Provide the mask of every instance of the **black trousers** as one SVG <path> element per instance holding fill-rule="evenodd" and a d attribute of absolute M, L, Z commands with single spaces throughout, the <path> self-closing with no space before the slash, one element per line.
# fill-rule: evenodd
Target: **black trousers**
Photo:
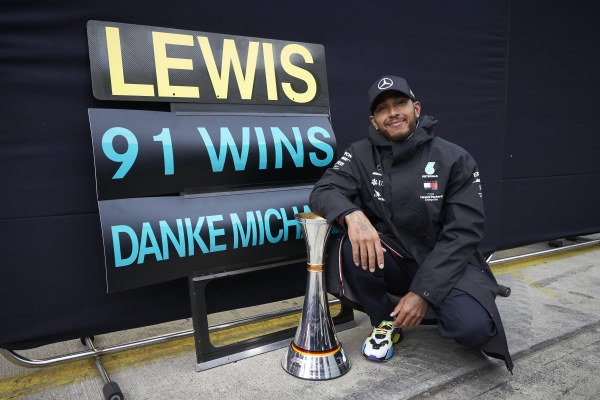
<path fill-rule="evenodd" d="M 384 256 L 384 270 L 377 268 L 373 273 L 354 264 L 350 240 L 346 236 L 342 244 L 342 272 L 345 285 L 350 285 L 360 304 L 371 319 L 371 324 L 376 327 L 384 320 L 393 320 L 390 314 L 396 306 L 387 295 L 388 292 L 401 297 L 407 293 L 418 266 L 414 260 L 398 257 L 388 250 Z M 437 328 L 442 337 L 453 339 L 460 344 L 472 348 L 479 349 L 496 334 L 496 329 L 490 316 L 480 303 L 467 293 L 458 289 L 453 288 L 444 300 L 441 306 L 433 308 L 438 321 Z"/>

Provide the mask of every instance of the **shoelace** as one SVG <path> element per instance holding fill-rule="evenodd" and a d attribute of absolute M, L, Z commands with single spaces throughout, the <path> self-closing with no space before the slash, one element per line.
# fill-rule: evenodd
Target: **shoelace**
<path fill-rule="evenodd" d="M 392 326 L 388 325 L 383 325 L 381 326 L 376 328 L 376 332 L 375 334 L 376 338 L 378 335 L 383 335 L 384 338 L 387 334 L 387 332 L 391 331 L 393 328 Z"/>

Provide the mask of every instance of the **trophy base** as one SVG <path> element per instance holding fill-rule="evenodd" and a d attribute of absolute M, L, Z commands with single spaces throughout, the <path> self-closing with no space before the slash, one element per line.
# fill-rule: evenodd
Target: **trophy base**
<path fill-rule="evenodd" d="M 340 377 L 349 371 L 350 365 L 345 353 L 340 345 L 336 348 L 330 351 L 322 352 L 311 352 L 297 348 L 292 341 L 282 362 L 282 366 L 286 372 L 299 378 L 310 380 L 326 380 Z"/>

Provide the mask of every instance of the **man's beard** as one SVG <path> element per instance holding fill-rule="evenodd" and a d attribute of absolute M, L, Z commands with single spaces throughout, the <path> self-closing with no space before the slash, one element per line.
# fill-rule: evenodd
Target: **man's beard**
<path fill-rule="evenodd" d="M 394 142 L 400 142 L 405 140 L 413 134 L 416 128 L 417 124 L 417 119 L 416 114 L 413 119 L 409 123 L 407 132 L 402 134 L 401 136 L 392 137 L 387 130 L 383 129 L 379 130 L 380 133 L 388 140 Z"/>

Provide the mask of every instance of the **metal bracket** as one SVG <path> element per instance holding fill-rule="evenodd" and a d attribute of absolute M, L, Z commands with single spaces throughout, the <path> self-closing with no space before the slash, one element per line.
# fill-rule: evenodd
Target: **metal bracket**
<path fill-rule="evenodd" d="M 197 360 L 196 370 L 201 371 L 279 348 L 288 346 L 296 331 L 296 327 L 290 328 L 219 347 L 214 346 L 210 341 L 205 293 L 206 285 L 212 280 L 207 280 L 203 277 L 190 278 L 190 292 Z M 340 313 L 333 319 L 338 331 L 351 328 L 355 326 L 353 310 L 342 303 Z M 288 315 L 301 309 L 285 310 L 273 315 L 278 316 Z M 335 300 L 329 304 L 339 303 L 339 300 Z"/>
<path fill-rule="evenodd" d="M 326 116 L 330 120 L 330 112 L 329 107 L 311 106 L 256 105 L 226 104 L 177 103 L 170 103 L 170 110 L 177 115 L 224 115 L 269 116 Z"/>

